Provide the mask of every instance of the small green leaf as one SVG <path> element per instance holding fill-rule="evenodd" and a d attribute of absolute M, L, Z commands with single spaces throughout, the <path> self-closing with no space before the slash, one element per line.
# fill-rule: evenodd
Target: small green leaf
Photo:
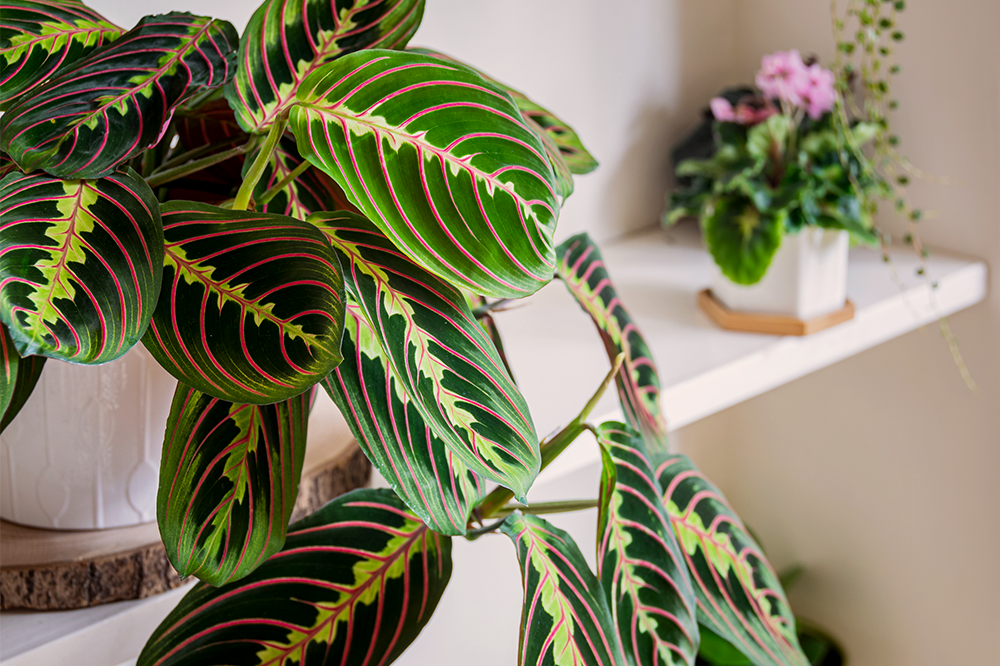
<path fill-rule="evenodd" d="M 11 423 L 31 394 L 40 377 L 46 358 L 39 356 L 31 356 L 21 359 L 6 328 L 0 323 L 0 434 Z"/>
<path fill-rule="evenodd" d="M 609 510 L 598 522 L 598 571 L 625 652 L 636 666 L 693 666 L 699 643 L 695 593 L 685 560 L 662 503 L 662 489 L 657 480 L 644 441 L 636 431 L 622 423 L 606 422 L 597 429 L 599 440 L 608 449 L 617 473 L 617 482 L 612 495 Z"/>
<path fill-rule="evenodd" d="M 592 317 L 612 363 L 619 354 L 624 353 L 625 358 L 620 371 L 615 379 L 621 405 L 627 422 L 643 434 L 651 446 L 667 450 L 667 426 L 661 410 L 658 372 L 650 348 L 622 303 L 608 273 L 599 249 L 586 233 L 571 237 L 557 248 L 557 273 L 580 305 Z"/>
<path fill-rule="evenodd" d="M 603 590 L 570 535 L 540 518 L 515 511 L 505 520 L 500 529 L 514 542 L 520 563 L 524 591 L 518 664 L 522 666 L 624 666 L 628 663 L 623 653 Z"/>
<path fill-rule="evenodd" d="M 709 202 L 701 221 L 708 250 L 724 275 L 737 284 L 749 285 L 758 282 L 764 275 L 781 243 L 787 214 L 785 209 L 780 209 L 773 213 L 763 213 L 744 197 L 715 197 Z"/>
<path fill-rule="evenodd" d="M 688 457 L 676 454 L 653 454 L 657 478 L 663 491 L 663 502 L 689 569 L 698 601 L 698 621 L 741 652 L 756 666 L 809 666 L 796 637 L 795 620 L 777 576 L 760 548 L 735 514 L 722 494 L 697 468 Z"/>
<path fill-rule="evenodd" d="M 309 401 L 308 392 L 282 402 L 263 406 L 229 403 L 178 384 L 171 408 L 161 464 L 156 516 L 169 559 L 182 577 L 192 575 L 213 585 L 222 585 L 247 575 L 283 546 L 286 528 L 297 496 L 305 449 Z"/>

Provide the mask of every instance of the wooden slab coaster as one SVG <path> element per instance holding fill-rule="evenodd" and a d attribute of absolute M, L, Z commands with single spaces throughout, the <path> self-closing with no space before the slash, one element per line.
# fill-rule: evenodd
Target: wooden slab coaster
<path fill-rule="evenodd" d="M 705 289 L 698 293 L 698 306 L 720 327 L 728 330 L 778 335 L 805 336 L 853 319 L 855 314 L 855 306 L 848 299 L 842 309 L 807 320 L 803 320 L 790 316 L 738 311 L 732 310 L 716 299 L 709 289 Z"/>
<path fill-rule="evenodd" d="M 125 528 L 71 531 L 39 529 L 0 521 L 0 609 L 63 610 L 82 608 L 115 601 L 144 598 L 178 587 L 183 582 L 168 560 L 155 522 Z M 372 466 L 352 438 L 347 443 L 327 440 L 317 447 L 310 441 L 292 521 L 308 515 L 336 496 L 368 484 Z M 336 449 L 332 455 L 324 456 L 330 449 Z"/>

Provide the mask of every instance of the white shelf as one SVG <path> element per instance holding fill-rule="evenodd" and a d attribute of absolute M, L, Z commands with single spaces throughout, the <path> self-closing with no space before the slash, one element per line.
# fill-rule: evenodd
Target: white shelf
<path fill-rule="evenodd" d="M 928 261 L 929 278 L 939 284 L 933 292 L 925 280 L 914 275 L 918 261 L 911 251 L 894 252 L 894 264 L 903 284 L 898 286 L 878 254 L 859 247 L 851 253 L 848 293 L 856 308 L 855 320 L 801 339 L 729 332 L 718 329 L 696 308 L 696 293 L 709 284 L 710 262 L 692 228 L 665 231 L 655 230 L 604 245 L 605 262 L 622 300 L 646 336 L 660 369 L 663 408 L 672 430 L 702 418 L 979 302 L 986 295 L 987 269 L 981 261 L 934 253 Z M 523 307 L 496 315 L 515 375 L 530 405 L 538 433 L 545 434 L 560 426 L 578 412 L 608 370 L 608 361 L 593 325 L 558 281 L 529 299 Z M 151 599 L 58 613 L 0 613 L 0 665 L 71 664 L 75 666 L 115 666 L 134 657 L 154 628 L 184 593 L 181 589 Z M 449 621 L 464 614 L 455 589 L 480 590 L 480 604 L 493 599 L 486 583 L 458 560 L 475 547 L 477 559 L 491 557 L 494 550 L 499 561 L 513 557 L 503 540 L 485 539 L 474 544 L 456 543 L 456 567 L 451 589 L 425 633 L 441 633 Z M 559 496 L 557 480 L 596 461 L 596 447 L 583 443 L 568 450 L 538 481 L 531 497 Z M 418 663 L 445 647 L 432 636 L 422 636 L 401 663 Z M 516 567 L 504 568 L 510 575 L 496 591 L 512 609 L 520 603 Z M 508 663 L 516 648 L 516 622 L 510 621 L 513 645 L 497 649 L 497 663 Z M 615 415 L 616 397 L 611 389 L 594 414 Z"/>
<path fill-rule="evenodd" d="M 919 264 L 914 252 L 901 248 L 892 252 L 898 284 L 879 253 L 863 248 L 851 249 L 847 294 L 857 308 L 854 320 L 806 337 L 790 337 L 732 332 L 718 328 L 696 306 L 696 293 L 710 284 L 710 258 L 701 246 L 696 228 L 684 226 L 667 231 L 655 229 L 603 246 L 604 259 L 621 300 L 647 339 L 659 369 L 662 405 L 670 430 L 679 428 L 920 327 L 983 300 L 987 291 L 987 266 L 981 261 L 933 252 L 927 262 L 928 279 L 915 275 Z M 514 372 L 529 404 L 539 433 L 547 433 L 569 420 L 588 399 L 610 366 L 593 324 L 560 283 L 554 282 L 532 297 L 528 306 L 496 315 Z M 592 446 L 568 451 L 545 473 L 551 479 L 597 459 Z M 617 395 L 610 389 L 593 414 L 614 417 L 617 412 Z M 944 341 L 939 353 L 949 354 Z"/>

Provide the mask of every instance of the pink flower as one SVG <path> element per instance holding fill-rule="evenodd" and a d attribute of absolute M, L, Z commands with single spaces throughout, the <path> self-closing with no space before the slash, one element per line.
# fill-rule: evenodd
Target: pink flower
<path fill-rule="evenodd" d="M 801 99 L 800 106 L 806 109 L 811 119 L 818 120 L 825 113 L 830 111 L 834 108 L 836 99 L 834 85 L 835 77 L 832 71 L 821 68 L 818 64 L 814 64 L 806 70 L 805 76 L 798 83 L 797 93 Z"/>
<path fill-rule="evenodd" d="M 801 98 L 799 91 L 802 86 L 802 80 L 807 76 L 807 70 L 797 50 L 786 51 L 763 56 L 761 68 L 755 79 L 757 85 L 767 99 L 777 99 L 797 106 L 801 104 Z"/>
<path fill-rule="evenodd" d="M 713 115 L 716 120 L 724 122 L 734 122 L 736 119 L 733 108 L 730 102 L 724 98 L 720 97 L 711 98 L 710 107 Z"/>
<path fill-rule="evenodd" d="M 772 115 L 777 114 L 777 109 L 769 103 L 762 104 L 757 100 L 752 100 L 750 104 L 742 101 L 735 107 L 735 121 L 740 124 L 749 125 L 755 125 L 764 121 Z"/>

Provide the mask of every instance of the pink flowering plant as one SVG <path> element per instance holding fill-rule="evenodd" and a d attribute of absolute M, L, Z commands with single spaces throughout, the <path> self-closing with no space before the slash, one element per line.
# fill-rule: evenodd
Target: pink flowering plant
<path fill-rule="evenodd" d="M 724 274 L 735 283 L 754 284 L 763 277 L 785 234 L 810 226 L 847 230 L 855 241 L 870 244 L 878 241 L 873 225 L 871 200 L 891 196 L 887 183 L 868 167 L 863 149 L 876 136 L 876 125 L 856 121 L 845 125 L 837 114 L 839 93 L 835 73 L 814 62 L 806 62 L 796 50 L 765 55 L 755 79 L 756 89 L 735 89 L 710 100 L 711 148 L 693 159 L 683 159 L 676 168 L 680 187 L 671 194 L 665 222 L 671 224 L 686 216 L 697 216 L 701 221 L 708 249 Z"/>

